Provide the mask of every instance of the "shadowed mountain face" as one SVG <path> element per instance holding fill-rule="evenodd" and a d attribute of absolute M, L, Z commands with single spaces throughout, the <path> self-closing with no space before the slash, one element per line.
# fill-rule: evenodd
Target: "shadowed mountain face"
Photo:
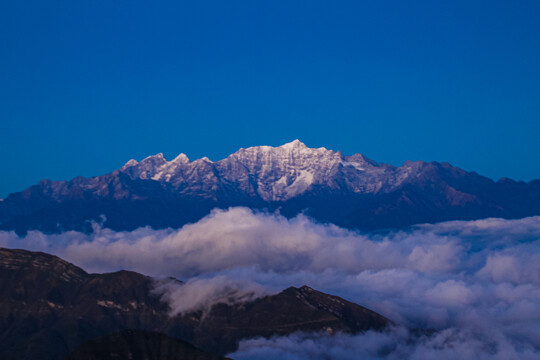
<path fill-rule="evenodd" d="M 223 357 L 210 354 L 204 352 L 183 341 L 159 333 L 136 330 L 126 330 L 88 341 L 75 349 L 65 360 L 179 360 L 215 360 L 226 359 Z"/>
<path fill-rule="evenodd" d="M 92 231 L 91 221 L 104 222 L 105 226 L 115 230 L 129 230 L 148 225 L 154 228 L 177 227 L 200 219 L 216 207 L 246 206 L 255 209 L 279 210 L 283 215 L 291 217 L 303 212 L 322 222 L 330 222 L 347 228 L 370 229 L 395 228 L 420 223 L 462 219 L 467 220 L 490 217 L 517 218 L 540 214 L 540 179 L 527 183 L 504 179 L 495 182 L 485 177 L 453 167 L 446 163 L 407 162 L 399 167 L 377 163 L 359 154 L 348 156 L 325 148 L 311 149 L 297 140 L 279 147 L 262 146 L 243 149 L 216 163 L 204 158 L 192 162 L 183 154 L 168 162 L 161 153 L 140 161 L 130 160 L 122 168 L 106 175 L 89 178 L 78 177 L 70 181 L 44 181 L 21 192 L 12 194 L 0 203 L 0 229 L 15 230 L 20 233 L 33 229 L 49 232 L 68 230 Z"/>
<path fill-rule="evenodd" d="M 369 329 L 382 330 L 392 322 L 367 309 L 339 298 L 322 293 L 305 286 L 300 288 L 289 288 L 278 294 L 264 297 L 245 303 L 230 305 L 218 303 L 205 313 L 199 311 L 173 316 L 169 316 L 169 306 L 155 293 L 153 280 L 146 276 L 127 271 L 105 274 L 88 274 L 81 269 L 54 256 L 21 250 L 0 249 L 0 325 L 0 359 L 60 359 L 88 340 L 127 329 L 143 330 L 164 334 L 190 343 L 206 352 L 223 355 L 235 350 L 241 339 L 263 336 L 284 335 L 297 331 L 322 331 L 333 333 L 337 331 L 355 333 Z M 143 334 L 142 347 L 157 343 L 167 347 L 178 346 L 165 339 Z M 121 336 L 103 340 L 103 349 L 107 350 L 111 343 L 128 343 L 134 339 Z"/>

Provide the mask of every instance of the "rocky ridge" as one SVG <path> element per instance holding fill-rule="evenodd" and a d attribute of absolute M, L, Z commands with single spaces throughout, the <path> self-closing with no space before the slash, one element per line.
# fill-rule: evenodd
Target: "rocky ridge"
<path fill-rule="evenodd" d="M 156 289 L 156 280 L 134 272 L 125 271 L 103 274 L 89 274 L 74 265 L 49 254 L 0 248 L 0 341 L 0 358 L 9 360 L 22 359 L 60 359 L 88 341 L 105 336 L 106 338 L 97 342 L 106 354 L 111 344 L 132 344 L 137 338 L 144 351 L 155 355 L 157 350 L 151 346 L 164 346 L 183 349 L 202 358 L 218 358 L 202 354 L 189 347 L 188 343 L 209 354 L 225 355 L 236 350 L 239 342 L 243 339 L 291 334 L 296 331 L 333 333 L 337 332 L 356 333 L 367 330 L 383 330 L 393 323 L 377 313 L 343 299 L 319 292 L 306 286 L 299 288 L 291 287 L 277 294 L 258 298 L 250 301 L 231 304 L 217 302 L 208 311 L 196 310 L 171 316 L 170 306 Z M 126 330 L 134 330 L 147 332 L 115 336 L 106 336 Z M 72 355 L 77 358 L 88 354 L 88 346 Z M 175 286 L 181 286 L 181 282 L 174 280 Z"/>
<path fill-rule="evenodd" d="M 366 230 L 396 228 L 422 223 L 430 223 L 449 220 L 468 220 L 491 217 L 518 218 L 540 214 L 540 179 L 527 183 L 504 179 L 497 181 L 452 166 L 448 163 L 409 161 L 398 167 L 376 162 L 360 154 L 345 156 L 341 152 L 321 148 L 313 149 L 296 140 L 278 147 L 262 146 L 241 149 L 222 160 L 213 162 L 206 158 L 190 161 L 184 153 L 169 161 L 161 154 L 150 156 L 140 161 L 131 160 L 119 169 L 105 175 L 88 178 L 78 177 L 70 181 L 44 181 L 21 192 L 10 195 L 0 203 L 0 229 L 16 231 L 20 233 L 35 229 L 47 232 L 59 232 L 67 230 L 92 231 L 92 221 L 116 230 L 130 230 L 142 226 L 178 228 L 187 223 L 198 221 L 213 209 L 240 206 L 279 212 L 289 218 L 303 212 L 318 221 L 332 223 L 348 228 Z"/>

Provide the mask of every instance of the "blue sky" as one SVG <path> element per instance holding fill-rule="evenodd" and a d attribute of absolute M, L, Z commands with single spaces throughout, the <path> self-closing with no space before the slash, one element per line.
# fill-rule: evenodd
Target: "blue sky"
<path fill-rule="evenodd" d="M 323 146 L 349 154 L 360 152 L 378 161 L 399 165 L 407 160 L 445 161 L 496 179 L 503 176 L 524 180 L 540 177 L 540 3 L 536 1 L 269 1 L 14 1 L 0 0 L 0 198 L 46 178 L 56 180 L 107 173 L 119 167 L 127 160 L 161 152 L 169 159 L 183 151 L 192 159 L 206 156 L 217 161 L 239 148 L 257 145 L 279 145 L 297 138 L 313 148 Z"/>

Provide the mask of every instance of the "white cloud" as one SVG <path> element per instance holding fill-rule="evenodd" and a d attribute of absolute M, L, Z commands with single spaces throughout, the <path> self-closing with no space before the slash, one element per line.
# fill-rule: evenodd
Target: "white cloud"
<path fill-rule="evenodd" d="M 200 221 L 177 230 L 155 230 L 144 228 L 129 232 L 116 232 L 102 228 L 90 236 L 72 231 L 52 236 L 33 231 L 21 239 L 11 232 L 0 232 L 0 245 L 54 253 L 90 271 L 97 272 L 127 269 L 159 277 L 174 276 L 188 282 L 180 288 L 161 284 L 161 290 L 174 312 L 184 312 L 193 309 L 205 310 L 214 302 L 235 302 L 278 291 L 290 286 L 309 285 L 319 290 L 338 295 L 372 309 L 403 325 L 444 329 L 438 336 L 391 350 L 386 358 L 398 358 L 399 351 L 406 351 L 406 358 L 421 359 L 428 355 L 442 359 L 449 357 L 452 349 L 464 359 L 491 355 L 495 358 L 525 358 L 532 354 L 540 357 L 540 216 L 516 220 L 489 219 L 476 221 L 458 221 L 418 226 L 408 231 L 398 231 L 386 234 L 364 234 L 346 230 L 336 226 L 318 224 L 303 215 L 290 219 L 272 214 L 258 213 L 245 208 L 233 208 L 228 210 L 218 210 Z M 295 352 L 315 346 L 321 355 L 327 351 L 338 351 L 337 341 L 344 341 L 354 348 L 366 343 L 365 334 L 359 337 L 327 338 L 318 345 L 294 338 L 244 343 L 241 353 L 247 354 L 257 350 L 258 343 L 269 355 L 275 351 L 289 351 L 288 358 L 305 358 Z M 380 341 L 398 346 L 397 335 L 368 334 Z M 377 353 L 388 347 L 382 345 L 373 349 Z M 293 340 L 295 350 L 286 348 Z M 361 351 L 373 351 L 362 346 Z"/>
<path fill-rule="evenodd" d="M 431 337 L 425 337 L 415 338 L 403 328 L 398 328 L 391 331 L 380 333 L 371 331 L 360 335 L 353 335 L 341 334 L 334 336 L 330 336 L 323 334 L 294 334 L 289 336 L 266 339 L 261 338 L 246 340 L 241 343 L 238 351 L 229 355 L 237 360 L 249 359 L 254 360 L 288 359 L 293 360 L 324 360 L 329 359 L 352 360 L 364 359 L 377 360 L 401 360 L 405 359 L 416 360 L 448 360 L 463 359 L 486 360 L 527 360 L 538 359 L 538 352 L 530 347 L 524 347 L 516 348 L 497 333 L 490 332 L 484 336 L 464 330 L 452 328 L 444 330 Z"/>
<path fill-rule="evenodd" d="M 270 294 L 267 289 L 256 283 L 251 282 L 234 280 L 224 276 L 217 276 L 210 278 L 194 278 L 183 284 L 171 279 L 165 279 L 156 281 L 155 292 L 160 295 L 169 303 L 171 316 L 197 311 L 201 311 L 206 314 L 214 304 L 222 303 L 230 305 L 253 301 L 255 299 Z"/>

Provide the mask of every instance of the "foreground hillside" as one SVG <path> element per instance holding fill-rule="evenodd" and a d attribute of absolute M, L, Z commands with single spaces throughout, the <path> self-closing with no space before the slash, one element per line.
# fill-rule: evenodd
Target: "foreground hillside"
<path fill-rule="evenodd" d="M 0 337 L 2 344 L 0 351 L 0 359 L 59 359 L 76 349 L 72 359 L 80 359 L 85 342 L 127 329 L 142 330 L 151 332 L 120 333 L 97 341 L 98 348 L 106 352 L 114 344 L 138 343 L 150 354 L 155 354 L 157 350 L 149 348 L 153 345 L 180 348 L 203 359 L 213 357 L 209 354 L 224 355 L 236 350 L 240 339 L 290 334 L 297 331 L 310 332 L 314 331 L 356 333 L 371 329 L 381 330 L 392 324 L 389 320 L 365 308 L 336 297 L 322 293 L 305 286 L 298 288 L 289 288 L 275 295 L 261 297 L 241 303 L 217 303 L 207 311 L 198 310 L 172 315 L 168 304 L 155 290 L 155 281 L 151 278 L 134 272 L 122 271 L 106 274 L 89 274 L 77 267 L 52 255 L 21 250 L 0 249 Z M 209 353 L 203 357 L 203 351 Z"/>
<path fill-rule="evenodd" d="M 79 346 L 67 356 L 66 360 L 121 360 L 125 359 L 134 360 L 221 360 L 226 358 L 204 352 L 183 341 L 168 336 L 160 333 L 137 330 L 124 330 L 119 332 L 88 341 Z"/>

